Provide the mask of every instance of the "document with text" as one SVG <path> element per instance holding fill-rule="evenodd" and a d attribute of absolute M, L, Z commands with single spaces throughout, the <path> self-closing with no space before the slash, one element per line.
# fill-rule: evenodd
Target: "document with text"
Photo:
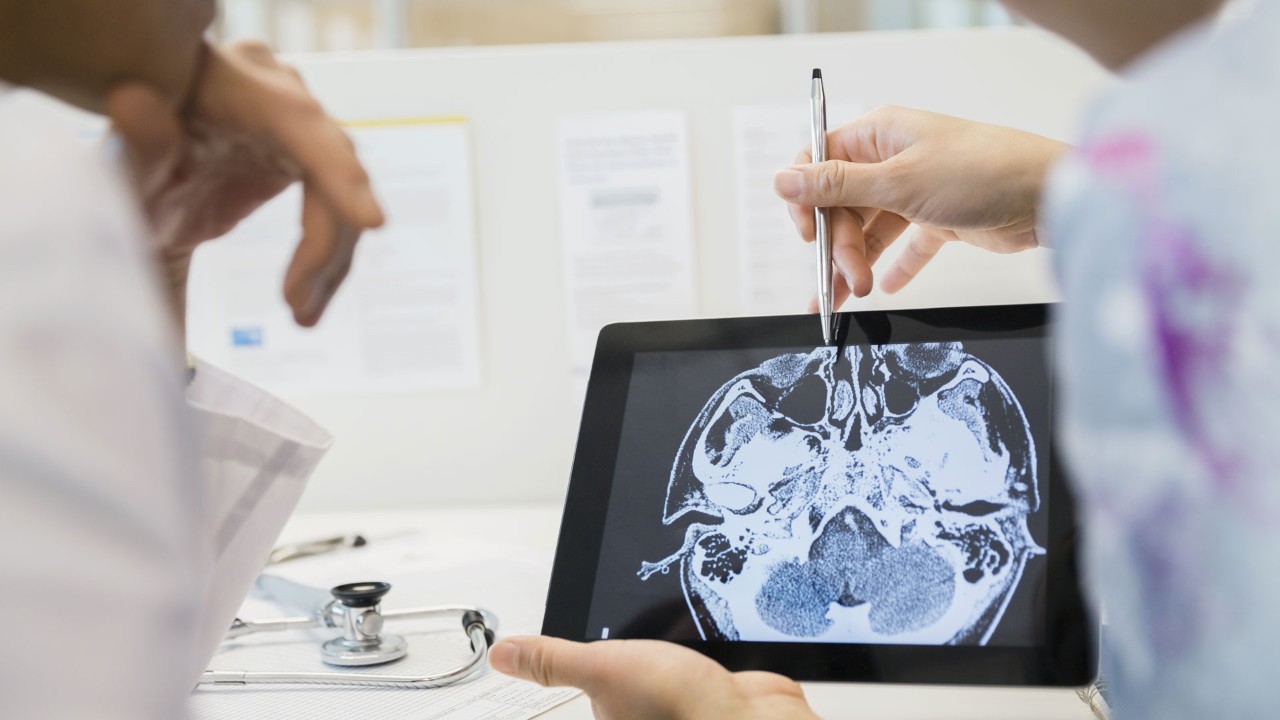
<path fill-rule="evenodd" d="M 736 166 L 737 218 L 741 264 L 742 309 L 745 315 L 758 315 L 802 313 L 817 288 L 814 247 L 802 242 L 788 213 L 787 204 L 774 193 L 774 174 L 794 164 L 798 153 L 810 146 L 809 109 L 807 105 L 784 106 L 747 106 L 736 108 L 733 114 Z M 829 126 L 834 129 L 857 117 L 858 107 L 850 105 L 832 105 L 828 113 Z"/>
<path fill-rule="evenodd" d="M 300 236 L 301 190 L 292 188 L 246 220 L 227 237 L 198 249 L 189 286 L 188 345 L 195 354 L 275 393 L 294 394 L 388 391 L 469 387 L 479 384 L 477 245 L 469 131 L 464 119 L 445 118 L 352 124 L 347 127 L 387 214 L 386 225 L 362 237 L 350 273 L 317 328 L 298 328 L 282 295 L 283 277 Z"/>
<path fill-rule="evenodd" d="M 612 322 L 688 318 L 696 314 L 693 205 L 686 115 L 676 110 L 582 114 L 562 117 L 559 126 L 561 233 L 568 302 L 572 364 L 575 372 L 585 373 L 590 367 L 597 335 L 602 327 Z"/>

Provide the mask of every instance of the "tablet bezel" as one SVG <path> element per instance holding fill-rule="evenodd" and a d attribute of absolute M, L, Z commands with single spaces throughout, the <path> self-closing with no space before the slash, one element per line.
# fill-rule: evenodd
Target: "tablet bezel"
<path fill-rule="evenodd" d="M 681 642 L 736 670 L 768 670 L 806 681 L 859 681 L 989 685 L 1080 686 L 1095 675 L 1096 631 L 1083 601 L 1078 573 L 1075 510 L 1055 442 L 1047 451 L 1049 492 L 1046 572 L 1041 588 L 1046 618 L 1032 647 L 960 646 L 754 642 Z M 785 348 L 812 345 L 820 336 L 815 315 L 614 324 L 600 333 L 586 397 L 544 616 L 543 634 L 586 641 L 586 630 L 613 481 L 633 363 L 637 352 Z M 1023 305 L 845 313 L 838 314 L 838 344 L 874 344 L 1024 338 L 1046 338 L 1049 305 Z"/>

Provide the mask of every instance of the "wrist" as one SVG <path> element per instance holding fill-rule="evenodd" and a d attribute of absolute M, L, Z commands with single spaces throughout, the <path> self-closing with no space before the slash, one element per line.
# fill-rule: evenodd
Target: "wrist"
<path fill-rule="evenodd" d="M 192 251 L 188 249 L 177 251 L 162 249 L 159 253 L 159 265 L 161 273 L 162 288 L 166 302 L 180 340 L 185 346 L 185 325 L 187 288 Z"/>
<path fill-rule="evenodd" d="M 1044 200 L 1045 192 L 1051 173 L 1062 157 L 1072 150 L 1072 145 L 1052 140 L 1047 140 L 1044 159 L 1035 186 L 1035 203 L 1033 217 L 1032 235 L 1037 247 L 1052 248 L 1052 239 L 1048 231 L 1044 210 Z"/>

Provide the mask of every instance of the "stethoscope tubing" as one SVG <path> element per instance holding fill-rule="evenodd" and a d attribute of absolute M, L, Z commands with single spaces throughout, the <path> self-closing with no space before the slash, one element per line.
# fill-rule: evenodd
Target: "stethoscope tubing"
<path fill-rule="evenodd" d="M 475 622 L 466 629 L 472 645 L 472 656 L 464 665 L 446 672 L 423 676 L 371 674 L 346 672 L 287 672 L 206 670 L 197 681 L 197 685 L 291 684 L 314 684 L 388 686 L 426 689 L 442 687 L 454 684 L 470 676 L 483 667 L 487 659 L 489 644 L 485 626 Z"/>
<path fill-rule="evenodd" d="M 264 632 L 275 632 L 323 627 L 332 628 L 337 626 L 328 606 L 324 606 L 310 616 L 251 621 L 237 619 L 224 640 L 234 640 L 244 636 Z M 496 616 L 488 610 L 480 607 L 463 605 L 441 605 L 387 610 L 380 612 L 383 618 L 389 620 L 417 619 L 442 616 L 462 615 L 468 612 L 478 613 L 484 618 L 486 626 L 491 630 L 497 631 L 498 623 Z"/>

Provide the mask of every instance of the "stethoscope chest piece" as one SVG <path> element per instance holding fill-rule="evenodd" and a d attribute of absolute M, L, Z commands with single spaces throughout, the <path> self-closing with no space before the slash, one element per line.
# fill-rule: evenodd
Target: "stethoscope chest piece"
<path fill-rule="evenodd" d="M 331 591 L 335 601 L 330 606 L 330 613 L 343 632 L 342 636 L 323 643 L 321 650 L 322 660 L 327 664 L 346 667 L 377 665 L 401 659 L 408 654 L 408 644 L 404 638 L 396 635 L 381 635 L 384 621 L 379 602 L 391 589 L 390 583 L 382 582 L 363 582 L 336 586 Z"/>

